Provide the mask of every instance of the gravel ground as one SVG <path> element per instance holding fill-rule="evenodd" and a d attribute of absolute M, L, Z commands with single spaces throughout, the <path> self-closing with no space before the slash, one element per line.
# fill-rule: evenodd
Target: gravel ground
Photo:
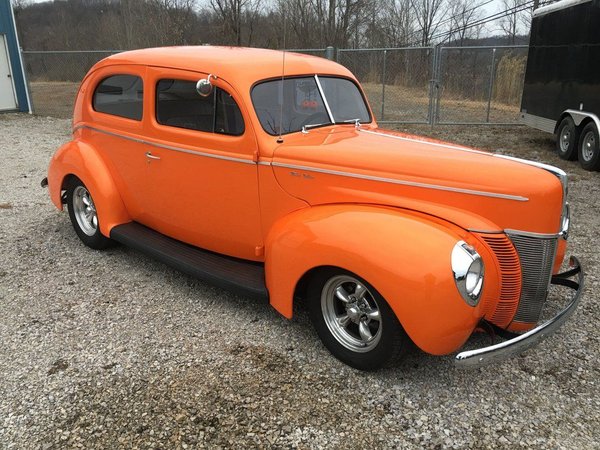
<path fill-rule="evenodd" d="M 375 373 L 361 373 L 339 363 L 322 347 L 302 309 L 291 322 L 282 318 L 266 304 L 220 290 L 179 273 L 121 246 L 100 253 L 87 248 L 77 239 L 66 214 L 56 211 L 39 185 L 52 152 L 69 137 L 69 120 L 17 115 L 0 115 L 0 278 L 0 448 L 8 448 L 318 448 L 390 448 L 394 447 L 463 448 L 600 448 L 600 376 L 598 247 L 600 174 L 583 172 L 575 163 L 562 162 L 551 153 L 549 136 L 523 128 L 420 128 L 426 133 L 492 149 L 500 144 L 508 153 L 553 163 L 566 169 L 571 176 L 570 197 L 573 208 L 571 252 L 579 256 L 587 273 L 587 284 L 580 308 L 560 332 L 525 355 L 505 363 L 474 371 L 455 370 L 451 356 L 433 357 L 414 351 L 402 362 Z M 470 344 L 486 342 L 483 338 L 474 338 Z"/>

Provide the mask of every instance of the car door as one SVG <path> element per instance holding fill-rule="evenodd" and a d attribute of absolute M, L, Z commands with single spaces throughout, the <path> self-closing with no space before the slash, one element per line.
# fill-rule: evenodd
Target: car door
<path fill-rule="evenodd" d="M 231 87 L 221 79 L 208 97 L 201 97 L 196 91 L 196 82 L 208 74 L 163 68 L 147 68 L 147 89 L 151 90 L 150 103 L 155 110 L 148 117 L 147 169 L 149 192 L 142 222 L 166 235 L 202 248 L 245 259 L 260 260 L 262 246 L 256 158 L 257 144 L 246 113 L 242 111 Z"/>
<path fill-rule="evenodd" d="M 75 125 L 85 134 L 85 140 L 98 150 L 109 168 L 129 215 L 135 220 L 139 220 L 143 213 L 144 202 L 148 195 L 147 188 L 144 136 L 144 119 L 146 107 L 144 97 L 144 81 L 145 67 L 132 65 L 105 67 L 94 73 L 91 79 L 87 80 L 81 90 L 87 90 L 82 122 Z"/>

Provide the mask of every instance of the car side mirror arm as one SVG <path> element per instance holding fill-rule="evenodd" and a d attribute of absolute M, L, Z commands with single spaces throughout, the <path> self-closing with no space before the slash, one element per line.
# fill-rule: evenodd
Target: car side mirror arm
<path fill-rule="evenodd" d="M 202 97 L 208 97 L 212 93 L 213 89 L 213 85 L 211 82 L 211 78 L 216 79 L 218 77 L 212 74 L 208 74 L 207 78 L 198 80 L 196 84 L 196 90 L 198 94 Z"/>

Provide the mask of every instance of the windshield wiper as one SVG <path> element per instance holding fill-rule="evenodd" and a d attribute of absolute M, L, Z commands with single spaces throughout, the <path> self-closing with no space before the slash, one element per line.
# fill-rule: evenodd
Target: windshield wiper
<path fill-rule="evenodd" d="M 332 124 L 329 122 L 325 122 L 327 123 L 323 123 L 311 124 L 303 125 L 301 131 L 303 132 L 301 133 L 307 134 L 308 132 L 308 130 L 322 126 Z"/>
<path fill-rule="evenodd" d="M 359 118 L 354 118 L 356 119 L 350 119 L 339 122 L 336 122 L 336 124 L 348 124 L 353 123 L 355 126 L 355 128 L 360 128 L 361 124 L 361 122 Z"/>
<path fill-rule="evenodd" d="M 309 130 L 318 127 L 332 124 L 329 122 L 324 123 L 310 124 L 309 124 L 302 126 L 302 133 L 307 134 Z M 359 118 L 354 118 L 356 119 L 350 119 L 342 121 L 336 122 L 333 124 L 354 124 L 357 129 L 361 127 L 361 122 Z"/>

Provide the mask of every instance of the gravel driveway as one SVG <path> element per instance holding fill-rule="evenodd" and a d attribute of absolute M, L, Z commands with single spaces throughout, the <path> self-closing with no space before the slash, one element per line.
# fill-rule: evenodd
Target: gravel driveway
<path fill-rule="evenodd" d="M 549 162 L 565 168 L 571 176 L 570 199 L 574 209 L 570 252 L 579 256 L 588 276 L 584 299 L 571 321 L 560 332 L 524 356 L 478 371 L 455 370 L 451 356 L 433 357 L 414 351 L 402 362 L 375 373 L 361 373 L 339 363 L 323 348 L 301 308 L 292 322 L 282 318 L 266 304 L 232 294 L 190 278 L 121 246 L 100 253 L 84 247 L 73 231 L 66 213 L 57 212 L 39 183 L 52 153 L 69 138 L 69 120 L 0 114 L 0 414 L 0 448 L 233 448 L 288 447 L 309 448 L 473 447 L 600 448 L 600 373 L 598 232 L 600 228 L 600 173 L 586 173 L 575 164 L 559 160 L 549 151 L 549 136 L 528 129 L 474 128 L 436 128 L 433 134 L 484 147 L 503 145 L 508 153 Z M 471 343 L 485 344 L 487 339 L 477 338 Z"/>

